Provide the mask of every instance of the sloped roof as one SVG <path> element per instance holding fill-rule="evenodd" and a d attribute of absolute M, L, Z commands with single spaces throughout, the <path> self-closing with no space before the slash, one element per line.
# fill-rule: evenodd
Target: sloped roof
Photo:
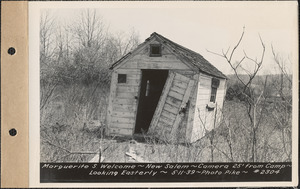
<path fill-rule="evenodd" d="M 199 69 L 200 72 L 203 72 L 207 74 L 221 78 L 227 78 L 225 75 L 210 63 L 202 56 L 198 53 L 193 51 L 178 44 L 174 42 L 155 32 L 141 44 L 135 49 L 137 49 L 145 43 L 147 42 L 154 37 L 156 37 L 162 41 L 163 43 L 168 45 L 173 51 L 175 53 L 182 59 L 186 62 L 190 64 Z M 110 69 L 111 69 L 126 59 L 131 55 L 131 52 L 124 56 L 119 60 L 113 64 L 111 65 Z"/>

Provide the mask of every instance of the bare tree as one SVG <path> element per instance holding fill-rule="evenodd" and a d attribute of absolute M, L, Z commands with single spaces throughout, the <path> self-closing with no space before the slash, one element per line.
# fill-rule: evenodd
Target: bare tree
<path fill-rule="evenodd" d="M 66 69 L 65 68 L 71 60 L 70 53 L 71 55 L 71 40 L 69 35 L 68 27 L 59 23 L 56 19 L 51 13 L 46 11 L 42 13 L 41 17 L 40 26 L 40 82 L 41 86 L 40 97 L 40 109 L 42 110 L 51 100 L 55 91 L 64 78 L 67 77 Z"/>
<path fill-rule="evenodd" d="M 80 13 L 79 17 L 70 26 L 73 38 L 74 38 L 73 48 L 74 60 L 74 65 L 77 72 L 72 75 L 80 80 L 84 80 L 86 84 L 92 83 L 92 81 L 107 81 L 108 75 L 107 76 L 109 62 L 106 61 L 106 49 L 105 49 L 108 33 L 107 28 L 104 23 L 102 17 L 98 14 L 97 14 L 96 10 L 86 9 Z"/>
<path fill-rule="evenodd" d="M 98 14 L 97 14 L 96 10 L 87 9 L 83 11 L 81 11 L 79 18 L 75 22 L 73 26 L 73 32 L 74 36 L 77 41 L 78 45 L 85 47 L 99 46 L 105 40 L 106 30 L 107 29 L 103 21 L 103 18 Z"/>
<path fill-rule="evenodd" d="M 292 120 L 292 98 L 291 94 L 292 86 L 292 78 L 290 72 L 289 65 L 293 65 L 290 59 L 285 57 L 281 54 L 275 51 L 272 44 L 271 46 L 272 50 L 273 58 L 280 72 L 280 81 L 278 82 L 275 81 L 272 87 L 278 91 L 279 91 L 279 95 L 280 99 L 274 102 L 274 110 L 271 114 L 275 120 L 277 128 L 281 131 L 281 137 L 283 149 L 288 161 L 290 161 L 292 152 L 291 150 L 292 142 L 291 122 Z"/>
<path fill-rule="evenodd" d="M 43 68 L 43 66 L 48 66 L 50 60 L 54 54 L 55 44 L 55 20 L 53 16 L 51 16 L 51 13 L 47 11 L 48 12 L 44 12 L 41 14 L 40 25 L 40 54 L 41 68 Z"/>
<path fill-rule="evenodd" d="M 285 84 L 284 81 L 285 80 L 289 83 L 286 83 L 288 86 L 290 90 L 292 85 L 291 71 L 288 65 L 292 65 L 292 63 L 290 59 L 289 58 L 285 58 L 279 53 L 275 51 L 273 45 L 271 45 L 272 52 L 273 56 L 273 58 L 276 64 L 279 69 L 280 77 L 280 83 L 279 94 L 283 99 L 286 94 L 282 93 L 284 92 L 283 90 Z"/>
<path fill-rule="evenodd" d="M 55 55 L 55 59 L 57 60 L 57 64 L 61 65 L 71 61 L 72 59 L 71 55 L 72 53 L 72 39 L 70 29 L 68 25 L 60 23 L 56 28 L 55 39 L 55 44 L 56 48 Z"/>
<path fill-rule="evenodd" d="M 52 80 L 52 75 L 54 75 L 56 71 L 55 66 L 56 62 L 54 60 L 55 51 L 56 47 L 55 42 L 55 29 L 56 25 L 55 18 L 51 16 L 50 12 L 45 12 L 41 14 L 40 27 L 40 75 L 41 79 L 40 102 L 40 109 L 43 109 L 49 101 L 58 83 L 56 81 Z"/>
<path fill-rule="evenodd" d="M 234 62 L 233 58 L 243 39 L 245 32 L 245 26 L 241 35 L 237 43 L 232 49 L 228 48 L 225 53 L 222 49 L 222 53 L 217 53 L 209 51 L 208 52 L 212 53 L 221 57 L 225 59 L 230 66 L 234 72 L 235 76 L 242 86 L 242 90 L 236 92 L 240 95 L 244 97 L 242 103 L 246 109 L 248 119 L 247 122 L 249 123 L 248 125 L 251 131 L 250 132 L 251 154 L 250 161 L 257 161 L 257 132 L 259 128 L 262 116 L 261 112 L 265 109 L 261 108 L 262 109 L 258 110 L 257 106 L 261 103 L 264 92 L 263 90 L 259 95 L 255 94 L 251 86 L 255 77 L 256 77 L 263 63 L 265 52 L 265 45 L 260 35 L 259 36 L 260 41 L 262 48 L 262 50 L 260 58 L 252 58 L 248 56 L 244 49 L 243 51 L 244 55 L 238 62 Z M 253 65 L 253 70 L 249 70 L 244 68 L 245 63 Z M 239 70 L 242 70 L 249 77 L 245 79 L 241 77 Z"/>
<path fill-rule="evenodd" d="M 112 43 L 114 44 L 114 46 L 116 49 L 118 56 L 123 56 L 138 45 L 139 43 L 138 35 L 134 29 L 133 28 L 129 34 L 127 34 L 122 31 L 117 32 L 115 35 L 110 38 Z"/>
<path fill-rule="evenodd" d="M 59 132 L 64 136 L 66 128 L 78 129 L 74 133 L 74 141 L 77 141 L 77 137 L 83 134 L 82 130 L 90 132 L 89 128 L 84 126 L 91 121 L 95 121 L 103 128 L 105 122 L 109 83 L 110 83 L 110 74 L 109 65 L 116 61 L 123 55 L 127 53 L 133 48 L 137 46 L 138 40 L 138 34 L 133 30 L 128 33 L 119 32 L 120 36 L 111 34 L 103 19 L 96 10 L 88 9 L 80 12 L 78 17 L 66 24 L 59 22 L 50 13 L 44 12 L 40 24 L 40 45 L 41 69 L 40 82 L 41 90 L 40 94 L 41 126 L 41 132 L 51 136 L 57 136 L 40 146 L 52 146 L 48 150 L 55 152 L 50 156 L 62 156 L 55 153 L 63 151 L 69 154 L 74 154 L 69 143 L 64 142 L 66 137 L 58 136 Z M 84 137 L 82 137 L 82 145 L 84 142 Z M 79 151 L 78 153 L 85 153 Z"/>

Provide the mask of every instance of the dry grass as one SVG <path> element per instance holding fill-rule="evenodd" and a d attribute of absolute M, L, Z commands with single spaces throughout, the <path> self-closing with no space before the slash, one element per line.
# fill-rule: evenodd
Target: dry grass
<path fill-rule="evenodd" d="M 87 161 L 94 155 L 80 154 L 74 154 L 68 153 L 68 151 L 75 152 L 98 152 L 103 133 L 101 129 L 105 126 L 104 122 L 106 114 L 107 101 L 107 86 L 90 85 L 88 86 L 76 84 L 74 84 L 67 86 L 59 86 L 54 93 L 47 106 L 41 110 L 41 117 L 40 115 L 41 123 L 40 131 L 41 137 L 41 162 L 67 162 L 71 161 L 74 162 Z M 97 128 L 86 128 L 85 123 L 90 120 L 94 120 L 95 119 L 102 120 Z"/>
<path fill-rule="evenodd" d="M 214 141 L 212 145 L 210 139 L 212 133 L 207 133 L 207 135 L 200 140 L 192 144 L 185 143 L 177 144 L 171 144 L 165 141 L 159 141 L 155 137 L 147 135 L 135 138 L 129 137 L 103 136 L 103 128 L 105 124 L 106 109 L 108 100 L 108 88 L 91 85 L 87 86 L 83 85 L 74 84 L 69 86 L 60 86 L 55 92 L 49 103 L 41 112 L 41 162 L 87 162 L 93 158 L 101 148 L 101 155 L 105 158 L 103 162 L 130 162 L 133 160 L 124 154 L 129 151 L 129 148 L 133 148 L 137 155 L 148 162 L 239 162 L 249 161 L 250 156 L 249 151 L 250 135 L 250 131 L 247 127 L 246 116 L 240 103 L 235 101 L 226 101 L 224 105 L 223 116 L 224 118 L 218 128 L 214 131 Z M 258 161 L 262 162 L 279 161 L 288 161 L 288 153 L 284 152 L 281 128 L 277 127 L 271 112 L 275 108 L 269 105 L 263 117 L 257 140 L 258 146 Z M 91 128 L 86 127 L 85 123 L 96 119 L 100 120 L 99 126 Z M 129 144 L 132 139 L 137 141 L 136 145 Z M 286 147 L 290 148 L 287 139 Z"/>

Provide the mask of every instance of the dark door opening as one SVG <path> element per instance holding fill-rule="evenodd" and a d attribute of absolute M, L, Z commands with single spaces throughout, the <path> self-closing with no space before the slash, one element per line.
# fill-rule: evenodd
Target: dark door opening
<path fill-rule="evenodd" d="M 145 132 L 145 134 L 148 130 L 152 119 L 156 108 L 168 75 L 168 70 L 142 70 L 142 77 L 140 93 L 138 106 L 137 113 L 136 124 L 135 129 L 135 133 L 140 133 Z"/>

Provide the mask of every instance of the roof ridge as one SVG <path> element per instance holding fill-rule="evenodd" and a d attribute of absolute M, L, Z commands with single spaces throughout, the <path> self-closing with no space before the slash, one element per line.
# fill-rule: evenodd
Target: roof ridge
<path fill-rule="evenodd" d="M 179 44 L 163 36 L 162 35 L 155 32 L 154 31 L 151 35 L 151 36 L 155 34 L 159 37 L 166 41 L 170 43 L 177 46 L 178 47 L 179 47 L 183 50 L 189 53 L 192 53 L 192 55 L 197 56 L 197 57 L 191 57 L 194 59 L 198 57 L 198 59 L 199 58 L 203 59 L 203 61 L 205 61 L 211 66 L 219 72 L 225 77 L 227 77 L 212 64 L 207 60 L 200 54 L 199 53 L 194 51 Z M 190 62 L 195 65 L 197 65 L 193 62 Z M 204 70 L 203 70 L 201 71 L 208 72 Z M 186 53 L 185 56 L 188 56 Z M 200 67 L 199 69 L 201 70 Z"/>
<path fill-rule="evenodd" d="M 151 35 L 155 34 L 164 39 L 165 40 L 166 40 L 172 43 L 177 46 L 178 46 L 183 49 L 191 52 L 202 57 L 204 57 L 202 55 L 197 52 L 183 46 L 165 37 L 160 34 L 159 34 L 155 32 L 154 31 Z"/>
<path fill-rule="evenodd" d="M 222 78 L 227 78 L 226 76 L 207 60 L 200 54 L 177 43 L 176 43 L 169 39 L 155 32 L 153 32 L 144 42 L 138 45 L 136 49 L 133 50 L 124 56 L 116 62 L 115 63 L 111 65 L 110 69 L 113 69 L 113 67 L 120 63 L 127 58 L 134 52 L 150 40 L 154 38 L 156 38 L 164 43 L 168 44 L 172 50 L 188 62 L 192 65 L 198 68 L 201 72 L 214 76 Z"/>

